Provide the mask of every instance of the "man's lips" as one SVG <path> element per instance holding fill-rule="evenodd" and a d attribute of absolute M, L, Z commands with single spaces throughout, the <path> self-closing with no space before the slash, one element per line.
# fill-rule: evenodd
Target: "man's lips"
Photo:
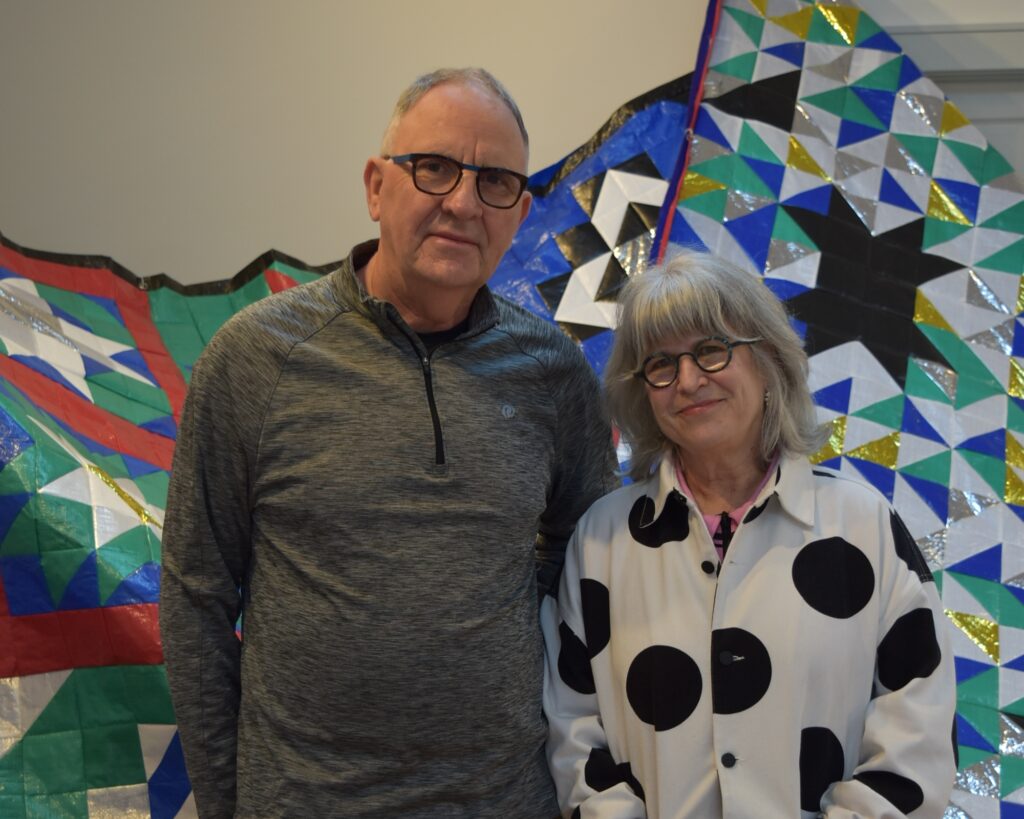
<path fill-rule="evenodd" d="M 439 231 L 428 234 L 433 238 L 461 245 L 477 246 L 477 242 L 471 238 L 457 234 L 443 231 Z"/>

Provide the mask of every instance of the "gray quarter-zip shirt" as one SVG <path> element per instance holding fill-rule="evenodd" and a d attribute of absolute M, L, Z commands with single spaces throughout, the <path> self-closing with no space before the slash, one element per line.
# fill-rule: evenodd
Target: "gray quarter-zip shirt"
<path fill-rule="evenodd" d="M 535 552 L 538 543 L 556 560 L 582 511 L 614 484 L 611 440 L 595 377 L 576 345 L 549 323 L 481 288 L 465 332 L 429 353 L 391 305 L 367 296 L 354 275 L 376 249 L 367 242 L 331 275 L 258 302 L 227 321 L 195 365 L 178 440 L 164 526 L 161 629 L 173 702 L 200 816 L 403 817 L 553 817 L 558 811 L 543 752 L 542 661 Z M 240 612 L 245 640 L 233 633 Z"/>

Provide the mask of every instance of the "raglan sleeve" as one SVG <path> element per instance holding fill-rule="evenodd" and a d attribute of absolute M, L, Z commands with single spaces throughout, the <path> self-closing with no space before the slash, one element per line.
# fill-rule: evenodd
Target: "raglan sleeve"
<path fill-rule="evenodd" d="M 587 634 L 583 606 L 584 587 L 592 590 L 603 584 L 591 580 L 580 582 L 585 538 L 585 517 L 569 543 L 556 599 L 549 596 L 542 605 L 542 621 L 546 651 L 545 662 L 544 707 L 549 727 L 547 754 L 563 816 L 581 816 L 590 819 L 642 819 L 647 816 L 642 787 L 628 766 L 615 759 L 609 745 L 600 711 L 598 689 L 602 688 L 605 696 L 613 692 L 599 682 L 600 672 L 593 667 L 592 658 L 606 645 L 607 637 L 601 634 Z"/>
<path fill-rule="evenodd" d="M 878 529 L 883 541 L 879 584 L 883 600 L 876 655 L 873 694 L 865 717 L 860 756 L 851 778 L 832 784 L 822 797 L 822 815 L 831 819 L 918 817 L 943 816 L 956 774 L 955 679 L 947 620 L 932 575 L 909 531 L 894 510 L 882 509 Z"/>
<path fill-rule="evenodd" d="M 240 690 L 240 641 L 236 635 L 250 553 L 250 498 L 252 449 L 245 408 L 251 407 L 255 396 L 238 391 L 245 356 L 233 356 L 226 336 L 217 334 L 195 365 L 178 433 L 162 539 L 160 629 L 169 684 L 186 764 L 200 817 L 233 817 L 235 805 L 236 745 Z"/>

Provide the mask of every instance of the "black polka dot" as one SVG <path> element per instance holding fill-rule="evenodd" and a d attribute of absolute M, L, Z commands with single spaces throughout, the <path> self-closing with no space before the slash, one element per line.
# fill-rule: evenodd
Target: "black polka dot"
<path fill-rule="evenodd" d="M 854 779 L 864 784 L 886 799 L 904 814 L 910 813 L 923 803 L 924 797 L 923 791 L 919 785 L 906 777 L 887 771 L 867 771 L 853 775 Z"/>
<path fill-rule="evenodd" d="M 610 638 L 610 622 L 609 593 L 608 588 L 598 581 L 584 578 L 580 580 L 581 603 L 581 610 L 586 639 L 586 644 L 589 658 L 595 657 L 607 644 Z"/>
<path fill-rule="evenodd" d="M 657 548 L 668 542 L 684 540 L 689 534 L 688 505 L 684 495 L 673 489 L 668 495 L 660 516 L 654 519 L 655 504 L 653 499 L 645 495 L 637 499 L 629 513 L 628 524 L 631 535 L 638 543 L 653 548 Z"/>
<path fill-rule="evenodd" d="M 762 699 L 769 687 L 772 675 L 772 666 L 767 650 L 761 641 L 751 633 L 737 628 L 713 630 L 711 642 L 711 683 L 713 710 L 715 714 L 734 714 L 750 708 Z"/>
<path fill-rule="evenodd" d="M 655 730 L 667 730 L 679 725 L 691 715 L 700 700 L 703 684 L 699 668 L 692 658 L 678 649 L 666 646 L 656 645 L 647 648 L 635 657 L 627 673 L 626 686 L 627 698 L 636 715 L 644 722 L 654 726 Z"/>
<path fill-rule="evenodd" d="M 701 564 L 701 568 L 704 573 L 708 575 L 715 574 L 716 572 L 716 564 L 711 561 L 703 561 Z"/>
<path fill-rule="evenodd" d="M 911 611 L 899 618 L 882 640 L 878 648 L 878 677 L 880 682 L 891 691 L 899 690 L 916 678 L 927 678 L 938 666 L 941 659 L 933 615 L 929 608 L 921 608 Z"/>
<path fill-rule="evenodd" d="M 558 668 L 559 674 L 564 683 L 577 692 L 584 694 L 594 694 L 596 690 L 592 671 L 586 646 L 563 621 L 559 626 L 559 633 L 561 642 L 558 660 Z"/>
<path fill-rule="evenodd" d="M 645 799 L 644 791 L 640 783 L 633 774 L 629 762 L 616 763 L 608 750 L 601 748 L 593 748 L 585 765 L 584 775 L 586 784 L 594 790 L 599 792 L 607 790 L 621 783 L 627 784 L 640 799 Z"/>
<path fill-rule="evenodd" d="M 811 727 L 802 730 L 799 764 L 801 809 L 805 811 L 817 812 L 821 810 L 821 800 L 825 791 L 832 783 L 842 780 L 844 775 L 845 757 L 842 745 L 834 733 L 826 727 Z"/>
<path fill-rule="evenodd" d="M 752 506 L 743 519 L 744 523 L 750 523 L 762 514 L 766 508 L 771 498 L 768 498 L 765 502 L 758 506 Z"/>
<path fill-rule="evenodd" d="M 933 582 L 934 579 L 921 552 L 912 536 L 902 520 L 894 511 L 890 510 L 890 523 L 897 554 L 907 565 L 913 571 L 917 574 L 922 583 Z"/>
<path fill-rule="evenodd" d="M 874 591 L 874 572 L 867 556 L 859 549 L 840 537 L 831 537 L 811 542 L 803 547 L 794 561 L 792 572 L 793 582 L 801 597 L 815 610 L 830 617 L 842 619 L 852 617 L 864 608 L 870 600 Z"/>

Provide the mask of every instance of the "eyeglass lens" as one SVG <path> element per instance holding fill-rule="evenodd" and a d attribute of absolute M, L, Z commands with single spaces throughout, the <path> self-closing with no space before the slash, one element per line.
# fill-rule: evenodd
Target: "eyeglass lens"
<path fill-rule="evenodd" d="M 454 190 L 462 174 L 462 169 L 459 164 L 445 157 L 439 156 L 417 157 L 413 162 L 413 182 L 421 191 L 435 195 L 444 195 Z M 518 201 L 522 191 L 522 182 L 514 173 L 500 169 L 484 168 L 477 172 L 476 181 L 477 192 L 483 202 L 494 207 L 510 207 Z"/>
<path fill-rule="evenodd" d="M 656 387 L 668 386 L 677 378 L 681 358 L 689 356 L 694 359 L 700 369 L 706 372 L 716 372 L 726 367 L 732 357 L 730 345 L 717 339 L 707 339 L 698 343 L 692 352 L 685 352 L 677 355 L 659 354 L 648 359 L 644 364 L 643 375 L 646 381 Z"/>

